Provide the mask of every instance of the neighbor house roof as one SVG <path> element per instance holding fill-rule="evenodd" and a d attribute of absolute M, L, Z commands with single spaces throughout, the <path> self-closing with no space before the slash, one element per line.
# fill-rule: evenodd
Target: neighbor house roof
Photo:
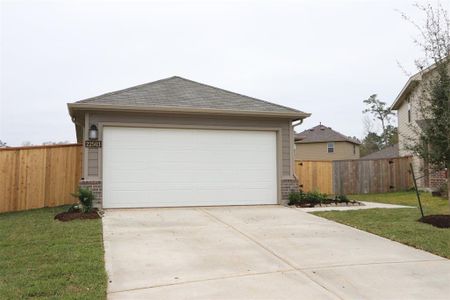
<path fill-rule="evenodd" d="M 338 141 L 348 142 L 359 145 L 361 143 L 355 138 L 349 137 L 342 134 L 330 128 L 321 124 L 320 125 L 313 127 L 295 135 L 295 143 L 299 144 L 306 143 L 329 142 L 340 142 Z"/>
<path fill-rule="evenodd" d="M 295 109 L 239 94 L 176 76 L 156 81 L 109 93 L 68 104 L 70 113 L 76 110 L 121 110 L 175 112 L 216 113 L 225 114 L 229 113 L 247 115 L 268 115 L 289 117 L 293 119 L 301 119 L 309 116 L 310 114 Z"/>
<path fill-rule="evenodd" d="M 365 156 L 360 158 L 361 159 L 382 159 L 395 158 L 400 156 L 399 151 L 399 145 L 397 144 L 393 144 L 395 145 L 388 146 L 383 149 Z"/>

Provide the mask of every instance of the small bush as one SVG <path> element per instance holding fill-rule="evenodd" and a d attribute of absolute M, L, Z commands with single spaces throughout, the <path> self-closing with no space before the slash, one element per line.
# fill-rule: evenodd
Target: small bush
<path fill-rule="evenodd" d="M 82 209 L 80 209 L 80 204 L 78 203 L 71 205 L 67 211 L 68 212 L 78 212 Z"/>
<path fill-rule="evenodd" d="M 72 194 L 74 197 L 78 198 L 81 207 L 78 207 L 85 213 L 89 212 L 92 210 L 93 202 L 94 198 L 95 198 L 93 193 L 90 189 L 86 188 L 79 187 L 77 192 Z"/>
<path fill-rule="evenodd" d="M 310 192 L 305 194 L 305 197 L 306 201 L 312 204 L 322 204 L 322 202 L 326 200 L 327 196 L 326 194 L 322 194 L 316 191 L 312 192 Z"/>
<path fill-rule="evenodd" d="M 336 201 L 343 203 L 347 203 L 350 202 L 350 201 L 346 195 L 342 194 L 341 195 L 337 195 L 336 197 Z"/>
<path fill-rule="evenodd" d="M 298 191 L 300 192 L 291 192 L 288 197 L 289 200 L 288 205 L 297 205 L 301 203 L 304 199 L 304 195 L 302 191 Z"/>
<path fill-rule="evenodd" d="M 442 198 L 446 199 L 448 196 L 448 187 L 447 183 L 445 183 L 441 185 L 438 190 L 439 191 Z"/>

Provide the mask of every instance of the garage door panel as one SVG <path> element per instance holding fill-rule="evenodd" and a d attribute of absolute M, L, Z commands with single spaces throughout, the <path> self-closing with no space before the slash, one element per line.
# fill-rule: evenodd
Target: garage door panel
<path fill-rule="evenodd" d="M 273 204 L 277 203 L 276 150 L 276 132 L 259 131 L 215 130 L 137 128 L 136 128 L 105 127 L 103 134 L 103 196 L 104 207 L 149 207 L 172 206 Z"/>
<path fill-rule="evenodd" d="M 108 208 L 148 207 L 168 207 L 191 206 L 204 206 L 227 205 L 256 205 L 273 200 L 268 196 L 271 195 L 269 190 L 263 191 L 259 194 L 255 194 L 255 192 L 251 190 L 241 191 L 241 197 L 237 198 L 234 192 L 227 190 L 201 190 L 201 191 L 185 189 L 176 189 L 174 190 L 156 190 L 151 192 L 127 191 L 119 191 L 113 194 L 115 195 L 108 201 Z M 185 195 L 193 192 L 197 193 L 195 198 L 191 198 Z M 212 193 L 216 193 L 218 196 L 214 198 L 210 198 Z M 147 199 L 149 198 L 153 199 L 150 201 L 141 201 L 141 199 Z M 170 192 L 171 198 L 167 197 L 167 192 Z M 260 197 L 257 200 L 255 195 Z M 126 203 L 123 199 L 127 199 Z"/>
<path fill-rule="evenodd" d="M 266 190 L 272 188 L 270 181 L 261 181 L 257 182 L 251 181 L 244 181 L 237 183 L 232 182 L 230 183 L 223 183 L 223 181 L 215 180 L 217 181 L 212 181 L 199 183 L 195 183 L 186 181 L 179 181 L 176 185 L 168 187 L 161 185 L 162 181 L 149 182 L 127 181 L 120 182 L 116 182 L 114 188 L 110 189 L 111 191 L 138 190 L 144 191 L 145 190 L 149 190 L 153 191 L 160 190 L 176 190 L 180 189 L 193 190 L 195 189 L 200 190 L 230 190 L 237 189 L 241 190 L 254 189 Z"/>
<path fill-rule="evenodd" d="M 237 175 L 240 177 L 239 182 L 253 183 L 264 182 L 271 182 L 272 172 L 271 170 L 265 170 L 258 168 L 247 170 L 243 170 L 239 172 L 226 170 L 217 170 L 213 168 L 209 169 L 196 170 L 191 167 L 186 167 L 185 169 L 173 172 L 175 173 L 165 172 L 165 168 L 151 169 L 137 168 L 133 170 L 125 169 L 119 167 L 114 169 L 114 172 L 108 176 L 110 182 L 118 183 L 137 182 L 152 182 L 161 183 L 176 179 L 177 184 L 185 182 L 190 182 L 198 184 L 204 184 L 210 182 L 223 182 L 223 184 L 227 184 L 227 182 L 234 182 Z"/>
<path fill-rule="evenodd" d="M 193 160 L 198 162 L 205 161 L 209 161 L 218 164 L 229 162 L 237 164 L 240 162 L 246 162 L 254 164 L 258 164 L 263 162 L 267 159 L 267 155 L 274 152 L 263 149 L 243 151 L 232 151 L 228 149 L 224 152 L 222 147 L 218 149 L 200 150 L 195 150 L 199 155 L 195 157 L 191 157 L 192 160 L 188 161 L 184 160 L 186 155 L 190 155 L 192 150 L 181 149 L 171 150 L 163 150 L 151 147 L 144 149 L 136 149 L 132 148 L 128 149 L 119 149 L 109 150 L 112 155 L 122 155 L 124 161 L 134 162 L 138 159 L 144 161 L 155 161 L 160 162 L 162 161 L 182 163 L 189 163 Z M 151 157 L 149 154 L 151 152 Z"/>

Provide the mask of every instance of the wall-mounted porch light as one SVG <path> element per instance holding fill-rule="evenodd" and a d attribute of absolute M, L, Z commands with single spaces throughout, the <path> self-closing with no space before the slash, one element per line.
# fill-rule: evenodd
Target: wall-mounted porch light
<path fill-rule="evenodd" d="M 92 140 L 96 140 L 98 137 L 98 130 L 96 125 L 91 125 L 90 129 L 89 130 L 89 139 Z"/>

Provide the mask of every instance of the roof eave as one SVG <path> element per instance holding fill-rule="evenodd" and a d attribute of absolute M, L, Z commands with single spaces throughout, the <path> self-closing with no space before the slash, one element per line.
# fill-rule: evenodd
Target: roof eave
<path fill-rule="evenodd" d="M 396 98 L 394 102 L 391 106 L 391 110 L 398 110 L 408 94 L 410 93 L 413 88 L 415 88 L 420 80 L 416 78 L 411 77 L 407 82 L 399 94 Z"/>
<path fill-rule="evenodd" d="M 423 76 L 436 68 L 436 64 L 432 64 L 423 70 L 411 76 L 391 106 L 391 110 L 398 110 L 406 97 L 411 90 L 419 83 Z M 447 61 L 448 58 L 443 59 Z"/>
<path fill-rule="evenodd" d="M 210 109 L 203 109 L 179 107 L 145 106 L 114 105 L 104 104 L 69 103 L 68 103 L 69 114 L 73 116 L 76 111 L 120 111 L 124 112 L 169 113 L 207 114 L 224 115 L 247 116 L 283 117 L 294 120 L 292 121 L 303 119 L 308 117 L 312 114 L 301 112 L 276 112 L 254 111 Z"/>

